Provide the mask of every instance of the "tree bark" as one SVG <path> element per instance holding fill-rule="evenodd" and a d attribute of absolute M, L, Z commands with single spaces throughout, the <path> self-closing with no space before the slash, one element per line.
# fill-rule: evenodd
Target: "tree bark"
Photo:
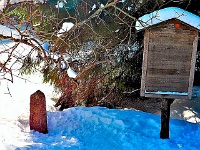
<path fill-rule="evenodd" d="M 160 138 L 163 139 L 169 139 L 169 135 L 170 123 L 170 106 L 173 102 L 175 100 L 171 99 L 162 99 L 161 102 L 161 125 Z"/>

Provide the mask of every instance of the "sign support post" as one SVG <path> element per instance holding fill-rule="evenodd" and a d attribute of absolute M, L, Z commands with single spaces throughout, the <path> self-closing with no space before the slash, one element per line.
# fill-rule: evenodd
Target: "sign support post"
<path fill-rule="evenodd" d="M 169 127 L 170 123 L 170 106 L 173 102 L 175 100 L 171 99 L 168 99 L 164 98 L 162 99 L 161 100 L 161 123 L 160 138 L 163 139 L 169 139 L 169 133 L 170 125 Z"/>

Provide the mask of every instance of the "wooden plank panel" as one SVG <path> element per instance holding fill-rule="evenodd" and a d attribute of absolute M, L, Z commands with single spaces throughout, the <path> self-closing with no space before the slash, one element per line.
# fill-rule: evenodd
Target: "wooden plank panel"
<path fill-rule="evenodd" d="M 163 76 L 157 75 L 158 76 L 154 75 L 155 76 L 151 75 L 152 76 L 148 75 L 146 80 L 148 83 L 149 84 L 162 84 L 167 83 L 165 84 L 178 83 L 185 83 L 189 84 L 189 78 L 188 76 L 184 76 L 170 75 Z"/>
<path fill-rule="evenodd" d="M 183 40 L 189 40 L 190 42 L 190 38 L 192 41 L 195 37 L 195 34 L 187 34 L 187 36 L 186 36 L 182 33 L 167 33 L 159 32 L 151 31 L 150 34 L 150 43 L 151 41 L 151 40 L 157 38 L 158 37 L 166 39 L 166 38 L 170 38 L 182 41 Z M 158 38 L 157 40 L 159 40 Z"/>
<path fill-rule="evenodd" d="M 153 52 L 149 51 L 149 57 L 148 55 L 149 61 L 149 62 L 153 63 L 154 62 L 162 61 L 171 62 L 173 61 L 185 63 L 183 62 L 188 63 L 189 63 L 192 57 L 192 54 L 190 53 L 187 54 L 189 55 L 182 54 L 181 53 L 179 57 L 178 54 L 173 55 L 165 53 L 166 52 Z M 172 53 L 174 52 L 169 52 Z M 181 58 L 183 59 L 180 59 Z"/>
<path fill-rule="evenodd" d="M 153 94 L 145 94 L 145 97 L 160 98 L 166 98 L 179 99 L 187 99 L 188 97 L 189 96 L 179 95 L 167 95 Z"/>
<path fill-rule="evenodd" d="M 160 86 L 160 88 L 164 87 L 168 87 L 173 86 L 177 88 L 177 87 L 181 87 L 183 84 L 185 86 L 186 84 L 187 88 L 185 89 L 188 89 L 189 84 L 189 80 L 188 82 L 184 81 L 175 80 L 165 79 L 161 81 L 155 80 L 155 82 L 152 82 L 148 81 L 150 82 L 146 81 L 149 83 L 146 83 L 146 87 L 156 87 Z"/>
<path fill-rule="evenodd" d="M 179 50 L 177 51 L 187 52 L 189 49 L 189 52 L 191 48 L 192 50 L 192 45 L 193 47 L 192 43 L 185 43 L 187 42 L 180 43 L 174 42 L 174 44 L 172 40 L 171 42 L 167 42 L 158 44 L 157 42 L 155 43 L 149 43 L 150 51 L 152 50 L 161 51 L 168 51 L 166 50 L 170 51 L 168 50 L 174 51 Z"/>
<path fill-rule="evenodd" d="M 161 51 L 164 47 L 164 50 L 169 49 L 170 49 L 169 45 L 170 46 L 171 45 L 171 49 L 181 49 L 185 50 L 191 48 L 193 44 L 190 42 L 182 41 L 184 42 L 178 42 L 172 39 L 170 40 L 172 41 L 169 41 L 165 40 L 167 41 L 161 40 L 163 41 L 157 41 L 151 42 L 149 43 L 151 47 L 151 49 L 156 49 L 156 45 Z M 159 46 L 158 44 L 159 42 Z"/>
<path fill-rule="evenodd" d="M 178 92 L 176 91 L 181 92 L 186 92 L 188 91 L 189 81 L 189 77 L 187 76 L 180 76 L 172 75 L 168 75 L 166 76 L 153 76 L 147 77 L 146 82 L 146 88 L 144 88 L 148 91 L 155 91 L 153 92 L 160 91 L 169 91 Z"/>
<path fill-rule="evenodd" d="M 180 73 L 180 70 L 187 70 L 189 69 L 190 71 L 190 65 L 187 61 L 187 65 L 185 62 L 185 64 L 180 62 L 166 61 L 157 61 L 155 62 L 149 62 L 148 65 L 148 69 L 146 70 L 151 69 L 155 69 L 153 68 L 158 69 L 163 69 L 163 68 L 171 70 L 169 69 L 175 69 L 179 70 Z"/>
<path fill-rule="evenodd" d="M 147 57 L 156 57 L 162 60 L 172 58 L 170 59 L 176 60 L 177 57 L 182 57 L 187 60 L 191 58 L 192 55 L 192 51 L 189 51 L 189 50 L 185 52 L 181 51 L 180 50 L 178 54 L 175 49 L 174 51 L 172 49 L 172 51 L 170 50 L 162 51 L 158 51 L 154 50 L 156 51 L 149 51 L 149 56 Z M 175 51 L 176 51 L 176 52 L 174 52 Z"/>
<path fill-rule="evenodd" d="M 152 29 L 154 28 L 150 29 L 150 32 L 155 32 L 157 33 L 170 34 L 168 33 L 173 34 L 182 33 L 184 35 L 194 35 L 195 31 L 190 29 L 184 29 L 182 28 L 178 29 L 171 27 L 167 26 L 169 27 L 165 26 L 166 27 L 159 27 L 161 28 L 157 27 L 157 29 Z"/>
<path fill-rule="evenodd" d="M 171 75 L 167 75 L 163 76 L 157 75 L 152 74 L 154 75 L 146 74 L 148 75 L 147 78 L 147 82 L 148 80 L 148 79 L 152 79 L 161 80 L 168 79 L 181 80 L 189 80 L 189 76 L 186 75 L 186 76 L 181 75 L 183 76 Z"/>
<path fill-rule="evenodd" d="M 150 39 L 157 38 L 155 37 L 165 38 L 169 38 L 169 37 L 173 39 L 182 40 L 188 40 L 189 38 L 194 39 L 195 38 L 194 34 L 187 34 L 187 36 L 186 36 L 182 33 L 178 33 L 170 32 L 172 33 L 168 32 L 170 33 L 163 32 L 165 33 L 161 32 L 152 31 L 151 29 L 150 34 Z"/>
<path fill-rule="evenodd" d="M 169 41 L 162 39 L 164 40 L 158 41 L 160 40 L 155 40 L 154 42 L 149 42 L 150 50 L 153 49 L 163 50 L 172 49 L 187 50 L 185 49 L 189 50 L 191 49 L 188 49 L 193 47 L 193 42 L 189 41 L 177 42 L 177 41 L 172 39 Z M 159 39 L 159 37 L 157 38 Z"/>
<path fill-rule="evenodd" d="M 160 47 L 163 48 L 163 50 L 161 49 L 162 50 L 158 49 L 161 48 L 158 46 L 156 47 L 155 45 L 155 50 L 151 49 L 149 49 L 149 53 L 148 57 L 155 57 L 155 56 L 162 59 L 162 60 L 166 59 L 168 59 L 166 60 L 171 59 L 175 60 L 180 57 L 183 58 L 185 59 L 183 60 L 186 60 L 191 59 L 192 53 L 192 51 L 184 49 L 180 50 L 181 49 L 173 49 L 169 47 L 170 48 L 166 47 L 164 49 L 164 47 Z"/>
<path fill-rule="evenodd" d="M 150 28 L 148 31 L 145 31 L 145 38 L 143 60 L 142 74 L 141 93 L 142 96 L 153 97 L 163 97 L 162 93 L 161 95 L 155 95 L 151 93 L 145 93 L 145 91 L 155 92 L 159 91 L 168 92 L 166 91 L 173 92 L 184 92 L 189 94 L 189 97 L 191 97 L 192 86 L 193 84 L 194 72 L 196 53 L 195 48 L 197 48 L 197 41 L 194 42 L 192 41 L 197 40 L 198 32 L 196 29 L 184 24 L 179 21 L 175 20 L 172 20 L 165 22 Z M 188 96 L 170 95 L 164 95 L 164 97 L 168 97 L 173 98 L 178 97 L 182 98 Z M 174 23 L 180 23 L 181 26 L 178 29 L 174 27 Z"/>
<path fill-rule="evenodd" d="M 178 63 L 178 62 L 182 62 L 184 64 L 189 63 L 190 59 L 191 61 L 191 56 L 187 55 L 179 55 L 181 56 L 177 55 L 169 55 L 161 53 L 162 54 L 157 53 L 153 53 L 149 52 L 149 56 L 150 60 L 149 58 L 149 63 L 156 63 L 154 64 L 161 62 L 162 60 L 164 64 L 165 62 L 167 63 L 172 62 L 174 61 Z"/>
<path fill-rule="evenodd" d="M 194 39 L 194 38 L 190 38 L 190 40 L 188 36 L 188 38 L 184 40 L 180 40 L 175 38 L 168 37 L 164 38 L 158 36 L 153 38 L 151 37 L 149 44 L 152 44 L 149 46 L 165 46 L 169 47 L 168 46 L 177 47 L 183 48 L 185 49 L 193 46 L 193 44 L 192 39 Z M 155 50 L 155 47 L 154 48 Z"/>
<path fill-rule="evenodd" d="M 189 76 L 190 72 L 188 69 L 178 68 L 172 68 L 168 69 L 166 68 L 148 68 L 148 75 L 153 75 L 157 76 L 160 75 L 158 76 L 163 75 L 177 75 L 175 76 L 180 75 L 185 76 Z"/>
<path fill-rule="evenodd" d="M 146 85 L 146 90 L 151 89 L 154 91 L 171 91 L 176 92 L 177 90 L 184 91 L 188 91 L 188 88 L 189 82 L 177 82 L 179 81 L 173 82 L 166 82 L 167 80 L 162 81 L 164 82 L 156 82 L 154 83 L 150 82 L 152 83 L 148 82 Z M 173 89 L 163 90 L 163 88 L 175 88 Z M 159 88 L 157 89 L 154 88 Z"/>
<path fill-rule="evenodd" d="M 159 67 L 165 67 L 169 69 L 171 69 L 175 68 L 175 69 L 180 67 L 181 68 L 190 68 L 190 66 L 189 62 L 185 62 L 185 63 L 177 61 L 164 61 L 160 60 L 162 61 L 157 61 L 153 62 L 153 61 L 148 62 L 148 66 L 151 68 L 152 67 L 153 68 L 157 68 L 157 67 L 161 69 L 163 69 Z"/>
<path fill-rule="evenodd" d="M 173 84 L 167 85 L 162 86 L 164 85 L 158 85 L 152 84 L 154 85 L 147 85 L 145 89 L 147 91 L 152 92 L 156 92 L 160 91 L 165 92 L 188 92 L 188 84 L 175 84 L 171 85 Z"/>

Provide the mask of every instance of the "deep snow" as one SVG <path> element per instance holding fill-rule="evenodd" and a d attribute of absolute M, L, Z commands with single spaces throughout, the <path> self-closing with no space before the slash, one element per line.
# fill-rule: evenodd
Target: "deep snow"
<path fill-rule="evenodd" d="M 182 120 L 171 119 L 170 138 L 169 140 L 162 140 L 159 138 L 160 126 L 160 117 L 161 116 L 134 110 L 127 110 L 109 109 L 101 107 L 93 107 L 89 108 L 83 107 L 76 107 L 68 109 L 62 112 L 57 111 L 53 106 L 54 104 L 49 98 L 56 96 L 51 86 L 47 84 L 42 84 L 41 78 L 38 73 L 27 78 L 33 82 L 26 82 L 22 79 L 16 78 L 14 84 L 9 85 L 10 91 L 14 97 L 10 97 L 7 93 L 6 81 L 1 81 L 0 92 L 1 101 L 0 110 L 0 150 L 79 150 L 153 150 L 179 150 L 177 149 L 186 150 L 199 150 L 200 128 L 199 124 L 190 123 Z M 44 134 L 29 130 L 29 97 L 35 90 L 39 89 L 45 93 L 47 102 L 48 129 L 50 133 Z M 176 106 L 172 111 L 178 110 Z"/>
<path fill-rule="evenodd" d="M 49 134 L 43 134 L 32 131 L 25 131 L 19 126 L 20 122 L 12 122 L 2 121 L 0 126 L 2 147 L 7 150 L 48 150 L 63 150 L 68 149 L 75 150 L 79 149 L 84 150 L 150 150 L 173 150 L 177 149 L 192 150 L 199 150 L 200 131 L 200 127 L 198 124 L 194 124 L 178 120 L 171 120 L 171 129 L 170 140 L 163 140 L 159 139 L 160 121 L 160 117 L 152 114 L 131 110 L 124 110 L 110 109 L 98 107 L 87 108 L 85 107 L 74 107 L 61 112 L 48 112 L 48 124 Z"/>

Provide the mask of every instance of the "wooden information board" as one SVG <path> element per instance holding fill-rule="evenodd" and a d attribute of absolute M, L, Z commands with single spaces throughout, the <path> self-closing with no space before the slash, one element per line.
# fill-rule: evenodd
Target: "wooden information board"
<path fill-rule="evenodd" d="M 178 20 L 173 19 L 162 23 L 158 25 L 150 27 L 145 31 L 144 42 L 143 64 L 142 69 L 141 94 L 141 96 L 149 97 L 166 98 L 191 98 L 192 94 L 192 90 L 194 75 L 198 37 L 198 30 L 181 22 Z"/>

